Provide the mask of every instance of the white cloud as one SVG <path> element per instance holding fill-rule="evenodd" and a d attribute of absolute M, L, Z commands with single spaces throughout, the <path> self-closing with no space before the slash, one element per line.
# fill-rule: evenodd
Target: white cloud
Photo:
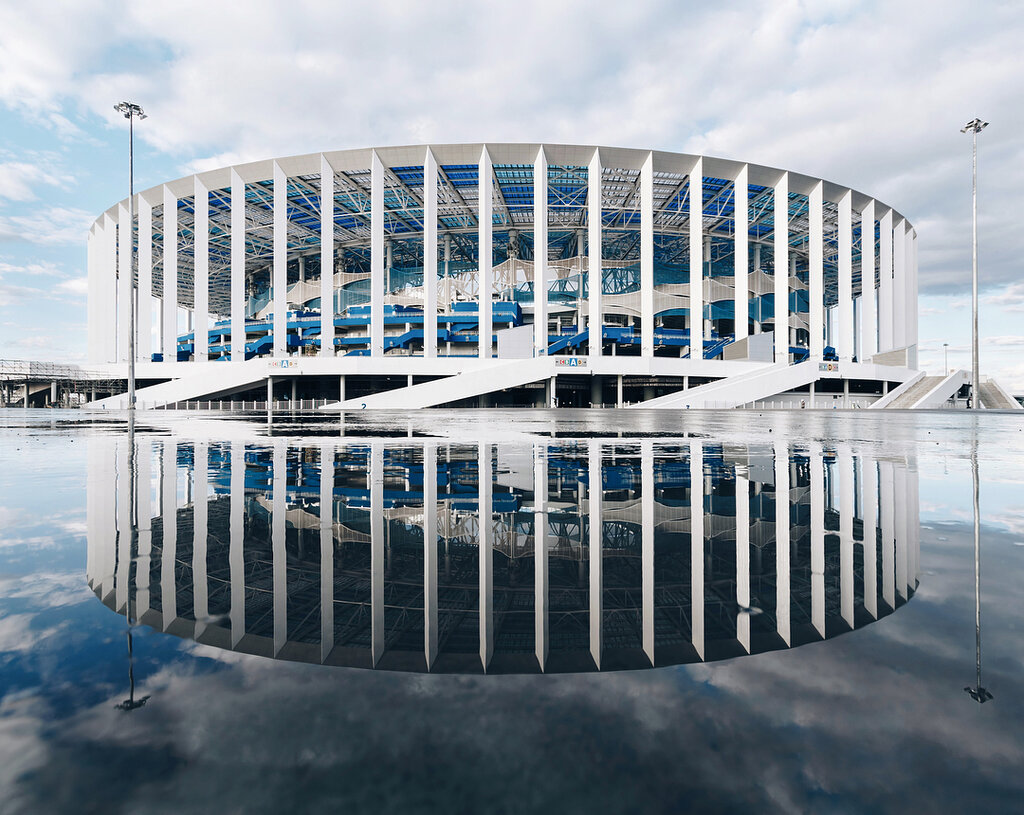
<path fill-rule="evenodd" d="M 89 229 L 96 216 L 81 209 L 66 207 L 50 207 L 28 214 L 20 215 L 0 216 L 0 242 L 26 242 L 36 244 L 66 244 L 78 246 L 84 246 Z"/>
<path fill-rule="evenodd" d="M 64 187 L 74 182 L 73 176 L 59 172 L 56 168 L 23 161 L 0 162 L 0 198 L 18 202 L 38 199 L 38 187 L 43 186 L 51 186 Z"/>

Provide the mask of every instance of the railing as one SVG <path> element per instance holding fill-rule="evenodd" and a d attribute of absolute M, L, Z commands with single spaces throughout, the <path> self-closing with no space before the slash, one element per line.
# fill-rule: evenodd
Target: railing
<path fill-rule="evenodd" d="M 138 409 L 212 411 L 250 411 L 267 412 L 268 404 L 266 400 L 200 400 L 176 402 L 171 404 L 138 402 Z M 337 402 L 337 399 L 303 399 L 301 400 L 274 400 L 271 409 L 275 412 L 308 412 L 317 410 L 319 407 Z"/>

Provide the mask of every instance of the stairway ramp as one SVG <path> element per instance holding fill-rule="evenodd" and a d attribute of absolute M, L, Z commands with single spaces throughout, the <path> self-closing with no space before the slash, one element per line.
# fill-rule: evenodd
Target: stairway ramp
<path fill-rule="evenodd" d="M 958 370 L 945 377 L 925 377 L 927 381 L 937 380 L 927 392 L 909 407 L 917 409 L 941 408 L 952 397 L 958 392 L 963 385 L 969 383 L 969 373 L 964 370 Z"/>
<path fill-rule="evenodd" d="M 983 378 L 979 384 L 982 407 L 986 409 L 1013 410 L 1024 410 L 1020 403 L 995 380 L 990 378 Z"/>
<path fill-rule="evenodd" d="M 787 362 L 772 363 L 752 371 L 680 392 L 665 395 L 630 406 L 631 409 L 672 409 L 733 408 L 773 396 L 811 383 L 819 378 L 819 364 L 816 359 L 791 365 Z"/>
<path fill-rule="evenodd" d="M 163 383 L 142 388 L 136 391 L 136 405 L 140 408 L 158 408 L 191 400 L 210 400 L 249 388 L 266 380 L 268 371 L 266 358 L 243 362 L 217 362 L 204 365 L 202 369 Z M 103 409 L 127 409 L 128 395 L 123 393 L 88 403 L 87 407 Z"/>
<path fill-rule="evenodd" d="M 906 396 L 913 390 L 921 385 L 922 381 L 928 376 L 924 371 L 918 373 L 870 405 L 868 409 L 876 410 L 889 408 L 896 402 Z M 935 377 L 932 379 L 941 379 L 941 377 Z"/>

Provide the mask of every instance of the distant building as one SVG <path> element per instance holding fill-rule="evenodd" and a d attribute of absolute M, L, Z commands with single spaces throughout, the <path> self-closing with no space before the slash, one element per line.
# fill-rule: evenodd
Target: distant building
<path fill-rule="evenodd" d="M 760 405 L 866 406 L 917 372 L 917 235 L 904 215 L 867 195 L 817 178 L 737 161 L 623 148 L 524 144 L 474 144 L 362 149 L 275 159 L 199 173 L 137 194 L 138 398 L 143 407 L 219 398 L 265 398 L 270 376 L 293 398 L 347 400 L 351 407 L 423 407 L 436 405 L 610 405 L 643 403 L 661 407 Z M 89 360 L 122 370 L 127 360 L 130 285 L 127 199 L 98 217 L 89 235 Z M 701 201 L 701 218 L 691 218 L 694 200 Z"/>

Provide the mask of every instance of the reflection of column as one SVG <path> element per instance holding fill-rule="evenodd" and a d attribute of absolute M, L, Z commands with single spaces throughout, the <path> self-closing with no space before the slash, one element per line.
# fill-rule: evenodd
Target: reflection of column
<path fill-rule="evenodd" d="M 162 457 L 164 497 L 163 502 L 163 536 L 161 558 L 161 602 L 163 619 L 162 623 L 165 631 L 176 617 L 176 593 L 175 572 L 177 531 L 176 526 L 177 494 L 177 442 L 168 439 L 164 444 Z"/>
<path fill-rule="evenodd" d="M 321 560 L 320 568 L 321 586 L 320 602 L 321 606 L 321 661 L 325 662 L 333 649 L 334 643 L 334 553 L 333 520 L 334 455 L 334 447 L 330 444 L 322 444 L 320 448 L 320 538 Z"/>
<path fill-rule="evenodd" d="M 703 660 L 705 655 L 704 562 L 704 497 L 703 452 L 700 441 L 691 440 L 690 447 L 691 552 L 691 636 L 693 645 L 699 657 Z"/>
<path fill-rule="evenodd" d="M 894 468 L 894 483 L 892 493 L 896 511 L 895 530 L 895 577 L 897 594 L 902 598 L 907 599 L 908 571 L 908 554 L 907 545 L 909 529 L 906 500 L 907 492 L 907 474 L 905 465 L 902 463 Z"/>
<path fill-rule="evenodd" d="M 880 478 L 879 491 L 879 502 L 881 518 L 881 531 L 883 599 L 890 609 L 895 609 L 895 556 L 894 547 L 895 531 L 893 497 L 893 488 L 894 484 L 893 465 L 891 461 L 881 461 L 879 465 Z"/>
<path fill-rule="evenodd" d="M 423 484 L 424 538 L 424 644 L 426 668 L 430 670 L 437 656 L 438 650 L 438 554 L 437 507 L 437 469 L 436 444 L 428 443 L 423 448 L 424 466 Z"/>
<path fill-rule="evenodd" d="M 287 639 L 287 583 L 286 522 L 287 500 L 287 449 L 284 442 L 278 441 L 273 449 L 272 496 L 272 517 L 271 521 L 273 609 L 274 651 L 275 656 L 281 651 Z"/>
<path fill-rule="evenodd" d="M 478 536 L 479 558 L 479 643 L 480 657 L 484 673 L 488 668 L 493 652 L 493 577 L 492 564 L 493 560 L 492 487 L 492 453 L 490 444 L 480 443 L 478 449 L 478 498 L 479 532 Z"/>
<path fill-rule="evenodd" d="M 863 460 L 863 498 L 862 502 L 863 518 L 864 607 L 873 618 L 877 618 L 877 537 L 878 483 L 877 462 L 865 456 Z"/>
<path fill-rule="evenodd" d="M 737 639 L 746 652 L 750 653 L 750 614 L 742 610 L 750 608 L 750 550 L 749 501 L 749 481 L 747 476 L 740 474 L 738 467 L 735 482 L 736 533 L 735 537 L 736 553 L 736 601 L 741 610 L 737 617 Z"/>
<path fill-rule="evenodd" d="M 122 438 L 117 447 L 116 509 L 117 547 L 117 559 L 115 579 L 115 608 L 119 613 L 124 609 L 128 599 L 128 579 L 132 554 L 131 490 L 129 466 L 130 454 L 128 438 Z"/>
<path fill-rule="evenodd" d="M 383 448 L 380 443 L 371 444 L 369 473 L 370 485 L 371 584 L 371 650 L 372 663 L 375 667 L 384 651 L 384 525 L 385 521 L 383 513 Z"/>
<path fill-rule="evenodd" d="M 908 585 L 910 589 L 916 591 L 918 582 L 920 562 L 920 530 L 918 473 L 916 465 L 907 469 L 907 491 L 904 499 L 909 509 L 909 523 L 908 552 L 909 556 L 908 577 Z"/>
<path fill-rule="evenodd" d="M 776 621 L 777 633 L 787 645 L 791 645 L 791 587 L 790 542 L 790 487 L 789 452 L 786 444 L 778 442 L 775 445 L 775 522 L 776 544 Z"/>
<path fill-rule="evenodd" d="M 641 444 L 641 517 L 642 589 L 642 610 L 643 650 L 653 666 L 655 664 L 654 641 L 654 533 L 655 525 L 654 516 L 655 502 L 653 442 L 644 439 Z"/>
<path fill-rule="evenodd" d="M 245 489 L 245 447 L 243 442 L 235 441 L 231 445 L 230 472 L 229 525 L 230 529 L 229 556 L 231 644 L 235 648 L 245 633 L 244 515 Z"/>
<path fill-rule="evenodd" d="M 590 562 L 589 583 L 589 606 L 590 652 L 598 671 L 601 667 L 602 646 L 603 588 L 603 517 L 602 513 L 603 497 L 602 448 L 600 442 L 591 440 L 589 444 L 588 514 L 590 527 L 589 532 L 589 558 Z"/>
<path fill-rule="evenodd" d="M 152 498 L 151 474 L 152 452 L 152 444 L 148 439 L 137 446 L 137 487 L 136 492 L 138 535 L 138 544 L 136 560 L 135 593 L 135 610 L 133 616 L 137 621 L 150 608 L 150 563 L 152 544 L 152 530 L 151 523 L 153 515 L 151 502 Z"/>
<path fill-rule="evenodd" d="M 207 554 L 208 514 L 207 496 L 208 492 L 208 450 L 206 442 L 195 442 L 193 475 L 194 481 L 193 502 L 193 611 L 196 622 L 195 637 L 199 636 L 205 628 L 205 621 L 209 616 L 208 605 Z"/>
<path fill-rule="evenodd" d="M 809 489 L 811 510 L 810 521 L 811 556 L 811 615 L 813 625 L 821 636 L 825 637 L 825 611 L 824 578 L 825 559 L 824 550 L 824 494 L 823 451 L 820 445 L 814 445 L 809 448 L 810 468 L 810 485 Z"/>
<path fill-rule="evenodd" d="M 854 503 L 854 462 L 849 448 L 845 447 L 840 451 L 837 461 L 840 482 L 839 487 L 840 531 L 840 597 L 841 615 L 850 627 L 854 628 L 854 546 L 853 529 Z"/>
<path fill-rule="evenodd" d="M 534 544 L 535 590 L 534 606 L 535 610 L 535 654 L 541 671 L 545 671 L 548 654 L 548 517 L 547 511 L 548 493 L 548 477 L 546 445 L 534 445 Z"/>

